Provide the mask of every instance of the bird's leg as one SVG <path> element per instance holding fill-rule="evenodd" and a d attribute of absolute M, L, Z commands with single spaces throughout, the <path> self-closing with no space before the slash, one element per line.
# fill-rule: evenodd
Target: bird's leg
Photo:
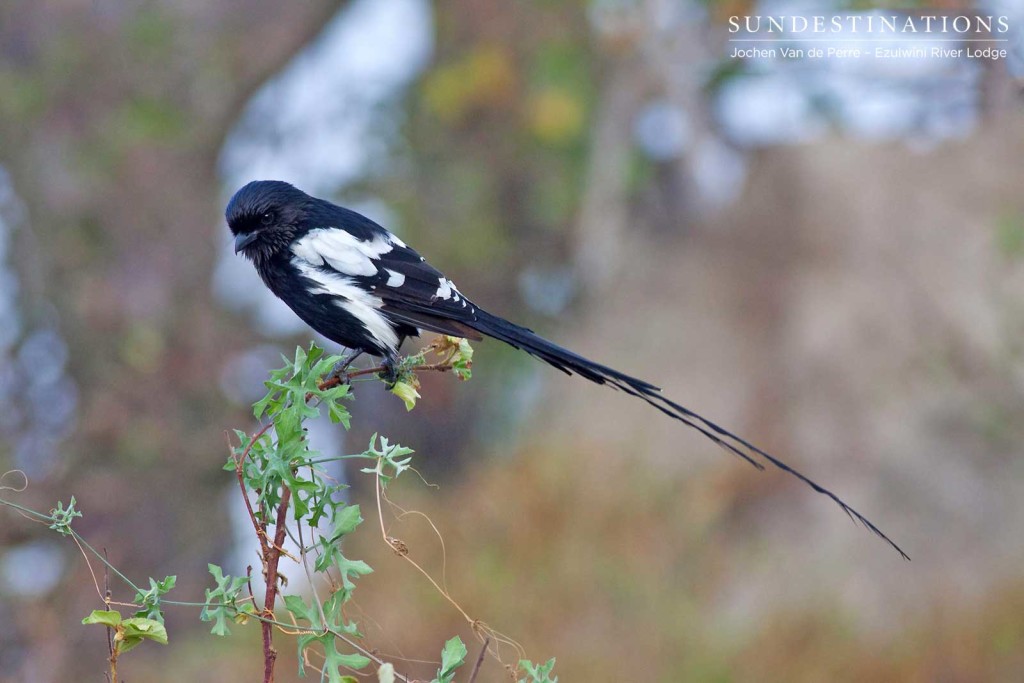
<path fill-rule="evenodd" d="M 381 362 L 382 372 L 379 374 L 389 388 L 393 387 L 399 378 L 398 368 L 399 360 L 396 355 L 387 355 Z"/>
<path fill-rule="evenodd" d="M 328 380 L 341 377 L 352 363 L 354 361 L 364 352 L 356 349 L 352 354 L 337 363 L 327 377 Z"/>

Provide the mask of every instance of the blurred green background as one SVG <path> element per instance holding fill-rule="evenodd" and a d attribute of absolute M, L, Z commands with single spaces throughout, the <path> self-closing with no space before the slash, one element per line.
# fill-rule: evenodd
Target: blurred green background
<path fill-rule="evenodd" d="M 444 536 L 446 553 L 421 517 L 393 526 L 421 564 L 440 573 L 466 612 L 519 641 L 534 661 L 556 656 L 562 681 L 1012 681 L 1024 671 L 1024 470 L 1020 442 L 1024 426 L 1024 118 L 1020 110 L 1019 3 L 912 2 L 945 13 L 1009 14 L 1011 59 L 793 62 L 731 60 L 729 15 L 794 12 L 789 3 L 679 0 L 376 0 L 276 2 L 11 1 L 0 4 L 0 470 L 22 469 L 32 482 L 17 502 L 45 511 L 74 493 L 85 515 L 75 527 L 135 580 L 177 574 L 177 599 L 201 599 L 210 561 L 238 574 L 255 561 L 225 463 L 227 429 L 253 427 L 249 408 L 267 371 L 311 334 L 265 292 L 247 263 L 232 256 L 220 211 L 233 190 L 253 178 L 279 178 L 363 211 L 403 236 L 480 303 L 588 356 L 664 386 L 668 395 L 746 436 L 841 494 L 910 552 L 910 564 L 790 477 L 757 472 L 638 402 L 561 374 L 492 342 L 478 345 L 473 381 L 425 376 L 421 404 L 411 414 L 377 386 L 360 387 L 350 434 L 322 425 L 313 436 L 325 452 L 358 452 L 375 431 L 416 449 L 418 466 L 437 489 L 400 481 L 391 498 L 429 515 Z M 74 545 L 7 511 L 0 526 L 0 682 L 102 680 L 107 653 L 101 632 L 78 624 L 100 602 Z M 398 659 L 431 660 L 454 632 L 479 651 L 466 622 L 368 530 L 345 551 L 372 564 L 353 601 L 370 646 Z M 148 644 L 126 656 L 119 671 L 126 681 L 257 681 L 262 664 L 254 625 L 217 640 L 191 609 L 170 610 L 168 647 Z M 279 635 L 281 682 L 296 678 L 292 642 Z M 395 659 L 400 671 L 430 679 L 437 665 Z M 502 666 L 489 660 L 480 680 L 502 680 Z M 353 500 L 369 503 L 373 494 L 354 478 Z M 826 11 L 888 3 L 823 3 Z"/>

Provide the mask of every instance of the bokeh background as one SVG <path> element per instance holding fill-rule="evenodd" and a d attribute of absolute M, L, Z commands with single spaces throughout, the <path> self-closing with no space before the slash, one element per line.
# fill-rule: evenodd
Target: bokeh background
<path fill-rule="evenodd" d="M 430 489 L 410 478 L 391 492 L 397 503 L 427 513 L 444 535 L 446 551 L 419 517 L 392 527 L 426 568 L 445 571 L 452 594 L 469 613 L 520 642 L 534 661 L 556 656 L 562 681 L 1012 681 L 1024 671 L 1024 347 L 1024 119 L 1020 107 L 1022 4 L 1008 1 L 899 4 L 1010 16 L 1009 60 L 730 60 L 729 15 L 871 10 L 885 3 L 652 0 L 307 0 L 301 3 L 167 0 L 13 0 L 0 4 L 0 469 L 23 469 L 31 487 L 5 496 L 44 511 L 75 494 L 85 515 L 75 526 L 135 580 L 177 574 L 177 599 L 202 599 L 208 561 L 240 574 L 255 560 L 224 463 L 228 428 L 253 428 L 249 407 L 267 370 L 311 336 L 231 252 L 221 210 L 230 193 L 251 178 L 281 178 L 374 216 L 424 253 L 477 301 L 589 356 L 664 386 L 669 395 L 735 429 L 837 491 L 905 547 L 910 564 L 791 477 L 756 471 L 636 401 L 563 375 L 490 342 L 478 346 L 473 381 L 426 377 L 419 407 L 411 414 L 378 386 L 360 386 L 350 434 L 319 424 L 313 437 L 328 454 L 361 451 L 374 431 L 413 447 Z M 0 525 L 0 682 L 103 680 L 106 650 L 100 630 L 78 622 L 100 604 L 75 546 L 7 510 Z M 346 552 L 376 567 L 360 584 L 353 607 L 371 646 L 396 657 L 431 661 L 454 632 L 479 651 L 467 623 L 369 531 L 354 536 Z M 262 669 L 255 626 L 217 640 L 188 608 L 169 611 L 170 646 L 145 645 L 126 656 L 120 670 L 126 681 L 249 681 Z M 279 681 L 296 679 L 292 642 L 280 635 Z M 436 666 L 396 659 L 400 671 L 430 679 Z M 366 482 L 349 472 L 354 501 L 372 501 Z M 501 666 L 489 660 L 480 680 L 503 680 Z"/>

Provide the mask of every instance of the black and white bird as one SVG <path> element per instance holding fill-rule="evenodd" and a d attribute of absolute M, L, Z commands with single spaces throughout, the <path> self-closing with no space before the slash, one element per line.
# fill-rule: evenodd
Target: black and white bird
<path fill-rule="evenodd" d="M 315 331 L 354 352 L 375 355 L 393 367 L 404 340 L 426 331 L 475 340 L 490 337 L 522 350 L 568 374 L 577 374 L 597 384 L 608 385 L 640 399 L 672 418 L 692 427 L 725 449 L 763 470 L 760 458 L 794 476 L 838 504 L 850 516 L 889 543 L 907 560 L 907 555 L 875 525 L 835 495 L 785 463 L 725 429 L 665 397 L 658 387 L 587 359 L 538 336 L 530 330 L 485 311 L 463 295 L 454 283 L 395 235 L 359 213 L 309 195 L 282 181 L 253 181 L 240 189 L 227 204 L 226 219 L 234 238 L 234 250 L 251 260 L 266 286 Z"/>

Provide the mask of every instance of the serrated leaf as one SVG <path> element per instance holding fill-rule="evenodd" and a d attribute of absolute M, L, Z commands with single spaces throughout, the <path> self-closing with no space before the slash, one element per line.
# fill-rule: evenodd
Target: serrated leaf
<path fill-rule="evenodd" d="M 339 356 L 330 356 L 326 356 L 316 362 L 310 369 L 309 374 L 314 380 L 318 380 L 328 374 L 338 362 L 339 362 L 343 359 Z"/>
<path fill-rule="evenodd" d="M 176 576 L 166 576 L 161 582 L 149 577 L 150 590 L 136 593 L 134 601 L 142 606 L 133 616 L 153 619 L 163 623 L 164 619 L 160 605 L 162 597 L 176 586 Z"/>
<path fill-rule="evenodd" d="M 410 467 L 411 458 L 401 458 L 414 452 L 412 449 L 406 448 L 398 444 L 392 446 L 386 437 L 379 437 L 380 449 L 375 446 L 379 436 L 375 433 L 371 438 L 368 450 L 363 453 L 364 457 L 378 460 L 376 466 L 372 468 L 362 468 L 363 473 L 376 474 L 382 479 L 382 484 L 386 486 L 392 479 L 396 478 Z M 392 471 L 388 471 L 389 466 Z"/>
<path fill-rule="evenodd" d="M 335 507 L 332 521 L 333 533 L 330 540 L 334 541 L 355 530 L 364 520 L 361 515 L 360 505 L 346 505 Z"/>
<path fill-rule="evenodd" d="M 253 404 L 253 413 L 255 418 L 258 419 L 262 418 L 267 411 L 274 399 L 275 392 L 269 392 L 264 397 Z"/>
<path fill-rule="evenodd" d="M 330 643 L 324 642 L 325 652 L 325 661 L 324 666 L 331 683 L 342 683 L 346 676 L 342 676 L 339 671 L 340 668 L 360 669 L 364 668 L 370 664 L 371 660 L 360 654 L 344 654 L 337 651 L 335 643 L 335 639 L 332 635 Z"/>
<path fill-rule="evenodd" d="M 342 405 L 329 398 L 328 401 L 328 415 L 333 424 L 342 424 L 346 430 L 350 428 L 350 412 Z"/>
<path fill-rule="evenodd" d="M 213 577 L 216 584 L 215 589 L 205 589 L 205 603 L 200 615 L 200 619 L 205 622 L 214 621 L 210 633 L 220 636 L 226 636 L 231 633 L 227 623 L 229 619 L 233 620 L 239 612 L 239 606 L 237 602 L 243 588 L 247 582 L 247 577 L 233 577 L 229 575 L 224 575 L 220 567 L 213 564 L 208 564 L 208 569 Z"/>
<path fill-rule="evenodd" d="M 332 624 L 325 625 L 321 623 L 320 611 L 310 602 L 299 596 L 287 594 L 284 599 L 286 609 L 292 614 L 295 619 L 308 622 L 308 628 L 315 632 L 302 634 L 297 640 L 299 655 L 299 673 L 304 676 L 303 651 L 314 643 L 321 643 L 324 648 L 325 657 L 324 670 L 330 681 L 343 681 L 339 668 L 361 669 L 369 664 L 370 660 L 360 654 L 347 654 L 339 653 L 336 648 L 336 637 L 333 631 L 342 631 L 353 634 L 357 634 L 355 625 Z M 340 617 L 340 608 L 345 599 L 338 590 L 324 604 L 324 611 L 332 621 Z"/>
<path fill-rule="evenodd" d="M 68 507 L 64 508 L 63 503 L 58 501 L 57 506 L 50 510 L 50 514 L 52 523 L 48 528 L 57 532 L 64 536 L 71 535 L 71 524 L 74 519 L 82 517 L 82 513 L 76 509 L 77 502 L 75 496 L 71 496 Z"/>
<path fill-rule="evenodd" d="M 339 667 L 344 667 L 356 669 L 360 669 L 369 665 L 371 660 L 363 655 L 356 653 L 349 654 L 339 653 L 336 649 L 334 655 L 328 658 L 328 662 Z"/>
<path fill-rule="evenodd" d="M 295 595 L 286 595 L 284 598 L 286 608 L 296 619 L 303 619 L 309 622 L 311 628 L 317 630 L 323 628 L 320 622 L 319 611 L 312 605 L 308 603 L 302 597 Z"/>
<path fill-rule="evenodd" d="M 558 676 L 551 678 L 551 673 L 555 665 L 556 659 L 552 658 L 544 664 L 535 664 L 531 661 L 526 659 L 520 660 L 518 667 L 526 673 L 527 677 L 519 679 L 518 683 L 558 683 Z"/>
<path fill-rule="evenodd" d="M 374 571 L 369 565 L 360 560 L 350 560 L 344 556 L 339 545 L 322 536 L 318 541 L 321 548 L 321 552 L 314 565 L 315 571 L 325 571 L 333 565 L 338 571 L 341 577 L 343 586 L 348 591 L 354 590 L 355 585 L 350 577 L 370 574 Z"/>
<path fill-rule="evenodd" d="M 367 575 L 373 573 L 373 569 L 368 564 L 361 560 L 350 560 L 341 556 L 340 561 L 336 562 L 336 566 L 341 576 L 343 585 L 347 589 L 351 591 L 355 588 L 355 584 L 351 581 L 350 576 L 358 576 Z"/>
<path fill-rule="evenodd" d="M 441 667 L 438 671 L 436 681 L 439 683 L 452 683 L 456 670 L 463 665 L 467 654 L 467 649 L 459 636 L 455 636 L 446 642 L 442 650 L 442 656 Z"/>

